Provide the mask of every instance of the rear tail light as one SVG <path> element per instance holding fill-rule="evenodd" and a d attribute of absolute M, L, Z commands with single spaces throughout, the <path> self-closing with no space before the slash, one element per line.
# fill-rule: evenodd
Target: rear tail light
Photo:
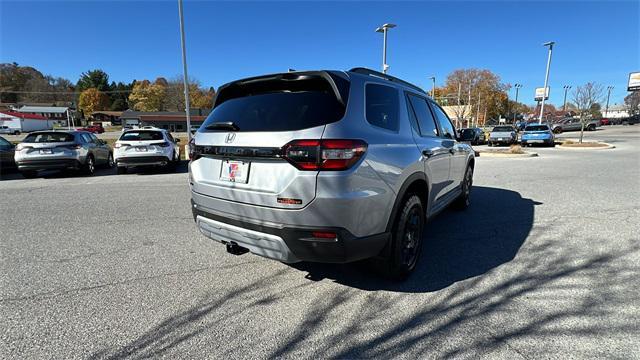
<path fill-rule="evenodd" d="M 171 145 L 167 142 L 162 142 L 164 143 L 157 143 L 153 145 L 161 147 L 165 148 L 170 146 Z"/>
<path fill-rule="evenodd" d="M 72 150 L 76 150 L 82 148 L 82 145 L 78 144 L 69 144 L 65 145 L 60 145 L 57 147 L 70 149 Z"/>
<path fill-rule="evenodd" d="M 282 156 L 293 165 L 300 170 L 325 170 L 338 171 L 348 169 L 358 162 L 367 150 L 367 145 L 364 141 L 358 140 L 332 139 L 327 139 L 323 140 L 295 140 L 285 145 L 282 149 Z"/>
<path fill-rule="evenodd" d="M 195 138 L 191 138 L 191 139 L 188 144 L 189 150 L 189 160 L 194 161 L 192 160 L 196 160 L 200 157 L 201 153 L 199 149 L 196 145 L 195 142 Z"/>

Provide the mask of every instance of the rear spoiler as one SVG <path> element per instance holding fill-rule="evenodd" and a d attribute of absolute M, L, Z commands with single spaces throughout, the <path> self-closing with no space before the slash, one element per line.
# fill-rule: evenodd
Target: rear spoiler
<path fill-rule="evenodd" d="M 269 88 L 276 89 L 280 87 L 284 90 L 295 89 L 295 82 L 300 81 L 308 81 L 319 80 L 325 82 L 333 93 L 339 103 L 345 106 L 348 98 L 349 81 L 343 76 L 331 71 L 303 71 L 299 72 L 293 72 L 274 74 L 248 78 L 235 81 L 221 86 L 216 94 L 213 106 L 214 108 L 226 101 L 235 98 L 247 96 L 267 92 Z"/>

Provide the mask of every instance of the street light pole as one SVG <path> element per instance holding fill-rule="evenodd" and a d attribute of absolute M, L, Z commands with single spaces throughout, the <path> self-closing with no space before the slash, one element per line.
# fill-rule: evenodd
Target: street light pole
<path fill-rule="evenodd" d="M 611 91 L 614 87 L 615 86 L 608 86 L 607 89 L 608 91 L 606 104 L 605 113 L 605 118 L 608 118 L 608 111 L 610 95 Z"/>
<path fill-rule="evenodd" d="M 566 105 L 567 93 L 570 88 L 571 90 L 571 86 L 567 85 L 565 85 L 563 86 L 564 92 L 563 110 L 564 115 L 563 113 L 563 116 L 567 115 L 566 114 Z"/>
<path fill-rule="evenodd" d="M 187 126 L 188 143 L 190 144 L 192 138 L 191 129 L 190 106 L 189 86 L 188 81 L 188 76 L 186 54 L 186 49 L 184 28 L 183 5 L 183 0 L 178 0 L 179 10 L 180 27 L 181 39 L 182 59 L 183 65 L 183 76 L 185 103 L 185 107 Z"/>
<path fill-rule="evenodd" d="M 515 98 L 515 102 L 514 106 L 518 107 L 517 106 L 518 102 L 519 89 L 523 86 L 520 84 L 516 83 L 514 86 L 516 90 Z M 515 123 L 516 121 L 517 111 L 517 107 L 515 112 L 514 110 L 513 122 Z"/>
<path fill-rule="evenodd" d="M 432 80 L 432 91 L 431 96 L 434 101 L 436 101 L 435 96 L 435 76 L 433 76 L 429 78 Z"/>
<path fill-rule="evenodd" d="M 543 114 L 545 102 L 545 99 L 547 95 L 548 80 L 549 76 L 550 66 L 552 56 L 552 52 L 553 46 L 556 42 L 548 42 L 543 44 L 543 46 L 548 46 L 549 48 L 548 55 L 548 59 L 546 68 L 546 72 L 544 84 L 543 93 L 540 112 L 539 123 L 540 124 L 542 124 Z"/>
<path fill-rule="evenodd" d="M 396 24 L 386 23 L 380 27 L 376 28 L 376 32 L 384 33 L 383 34 L 383 45 L 382 68 L 382 72 L 386 74 L 389 67 L 386 60 L 387 44 L 387 33 L 389 29 L 396 27 Z"/>

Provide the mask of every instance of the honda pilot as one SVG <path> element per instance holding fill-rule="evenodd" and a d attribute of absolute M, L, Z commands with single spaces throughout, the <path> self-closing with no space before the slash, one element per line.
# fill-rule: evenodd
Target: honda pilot
<path fill-rule="evenodd" d="M 225 245 L 230 253 L 237 254 L 248 252 L 287 263 L 303 261 L 342 263 L 374 257 L 389 276 L 399 279 L 406 277 L 414 270 L 420 256 L 424 223 L 452 203 L 459 208 L 468 207 L 474 167 L 474 153 L 469 145 L 458 141 L 455 128 L 445 112 L 418 87 L 394 77 L 364 68 L 355 68 L 348 71 L 308 71 L 281 73 L 238 80 L 221 86 L 216 96 L 213 109 L 190 143 L 189 179 L 194 220 L 204 235 Z"/>

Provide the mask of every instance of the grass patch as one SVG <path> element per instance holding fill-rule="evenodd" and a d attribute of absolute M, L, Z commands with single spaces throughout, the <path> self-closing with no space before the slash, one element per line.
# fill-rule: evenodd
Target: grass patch
<path fill-rule="evenodd" d="M 511 145 L 508 151 L 508 153 L 515 154 L 525 154 L 525 152 L 522 148 L 521 146 L 516 144 L 517 145 Z"/>

